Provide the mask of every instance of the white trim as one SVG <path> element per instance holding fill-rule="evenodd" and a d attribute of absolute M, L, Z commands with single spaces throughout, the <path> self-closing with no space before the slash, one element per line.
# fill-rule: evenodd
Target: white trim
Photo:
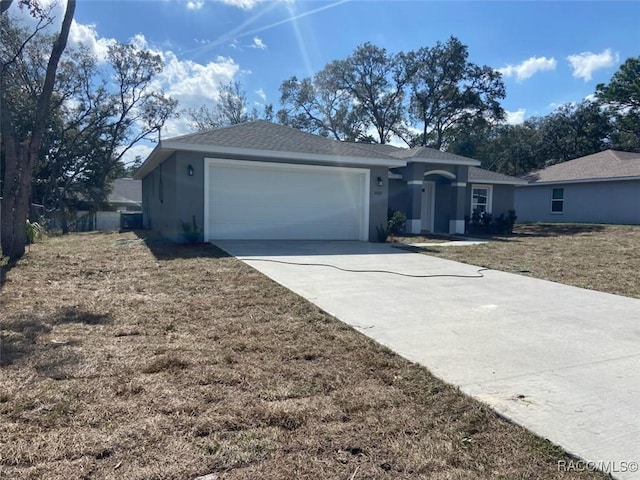
<path fill-rule="evenodd" d="M 512 181 L 508 180 L 500 180 L 478 179 L 474 179 L 470 178 L 468 182 L 481 182 L 488 183 L 494 185 L 503 185 L 524 186 L 529 185 L 528 181 L 522 180 L 519 181 L 517 180 Z"/>
<path fill-rule="evenodd" d="M 205 157 L 204 162 L 204 204 L 204 219 L 203 238 L 204 242 L 208 242 L 212 232 L 209 231 L 209 222 L 210 215 L 209 208 L 210 200 L 209 202 L 210 190 L 210 169 L 211 165 Z"/>
<path fill-rule="evenodd" d="M 564 180 L 541 182 L 530 182 L 521 186 L 527 187 L 544 186 L 566 184 L 596 183 L 605 182 L 630 181 L 636 181 L 640 180 L 640 176 L 635 176 L 631 177 L 619 177 L 597 178 L 590 179 L 568 180 Z"/>
<path fill-rule="evenodd" d="M 456 160 L 434 159 L 429 159 L 412 157 L 404 158 L 405 161 L 415 163 L 437 164 L 448 165 L 457 165 L 480 166 L 482 162 L 475 160 L 471 159 L 467 160 Z"/>
<path fill-rule="evenodd" d="M 471 184 L 471 204 L 470 206 L 472 214 L 474 210 L 473 203 L 473 190 L 477 188 L 478 189 L 487 189 L 487 196 L 486 213 L 492 213 L 492 204 L 493 190 L 493 186 L 489 184 Z"/>
<path fill-rule="evenodd" d="M 359 236 L 359 240 L 364 241 L 369 241 L 369 229 L 371 185 L 370 173 L 370 169 L 362 168 L 330 166 L 318 165 L 296 164 L 272 162 L 210 158 L 204 157 L 205 172 L 204 179 L 205 180 L 204 191 L 204 212 L 205 218 L 204 237 L 205 241 L 209 241 L 211 233 L 209 230 L 209 192 L 210 170 L 212 166 L 229 166 L 243 168 L 253 168 L 257 167 L 266 168 L 278 168 L 290 170 L 315 171 L 329 171 L 334 173 L 341 172 L 351 174 L 363 175 L 364 186 L 363 197 L 363 211 L 361 221 L 361 230 Z"/>
<path fill-rule="evenodd" d="M 177 142 L 167 142 L 162 144 L 162 148 L 185 151 L 200 152 L 212 155 L 230 155 L 244 157 L 253 157 L 278 160 L 280 159 L 285 160 L 314 161 L 340 165 L 348 164 L 377 166 L 398 167 L 406 166 L 406 161 L 386 158 L 369 158 L 322 154 L 313 154 L 297 152 L 283 151 L 277 151 L 230 147 L 224 147 L 216 145 L 207 145 L 189 144 Z"/>
<path fill-rule="evenodd" d="M 401 175 L 402 174 L 389 172 L 388 175 L 388 179 L 401 180 L 402 180 L 403 176 Z"/>
<path fill-rule="evenodd" d="M 421 210 L 421 230 L 426 230 L 433 233 L 434 228 L 435 206 L 435 195 L 436 183 L 433 181 L 424 181 L 423 186 Z M 429 220 L 429 225 L 422 224 L 422 220 L 424 217 L 424 209 L 425 199 L 427 192 L 427 185 L 429 186 L 429 190 L 431 194 L 429 199 L 427 200 L 427 204 L 430 210 Z"/>
<path fill-rule="evenodd" d="M 410 219 L 408 220 L 407 221 L 407 226 L 410 234 L 419 234 L 421 233 L 421 229 L 422 223 L 421 219 Z"/>
<path fill-rule="evenodd" d="M 423 182 L 422 180 L 412 180 L 407 182 L 408 185 L 418 185 L 422 186 Z"/>
<path fill-rule="evenodd" d="M 465 232 L 465 221 L 463 220 L 450 220 L 449 223 L 449 234 L 464 234 Z"/>
<path fill-rule="evenodd" d="M 441 170 L 435 169 L 437 170 L 432 170 L 424 172 L 424 176 L 431 175 L 440 175 L 445 177 L 451 180 L 455 180 L 456 179 L 456 175 L 451 172 L 445 170 Z"/>
<path fill-rule="evenodd" d="M 452 182 L 451 185 L 453 187 L 466 187 L 467 185 L 467 183 L 463 182 Z"/>

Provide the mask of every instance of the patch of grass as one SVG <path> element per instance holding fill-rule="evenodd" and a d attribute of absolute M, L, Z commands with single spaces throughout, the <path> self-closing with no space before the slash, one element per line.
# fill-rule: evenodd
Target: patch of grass
<path fill-rule="evenodd" d="M 8 273 L 2 296 L 1 351 L 0 384 L 0 476 L 14 479 L 65 478 L 189 479 L 214 472 L 220 479 L 344 478 L 396 479 L 513 478 L 593 479 L 606 477 L 592 472 L 558 472 L 557 461 L 565 458 L 564 453 L 523 429 L 499 418 L 488 408 L 379 345 L 240 262 L 209 245 L 175 246 L 156 237 L 130 234 L 77 234 L 52 238 L 38 245 Z"/>
<path fill-rule="evenodd" d="M 414 243 L 442 243 L 450 241 L 456 239 L 456 238 L 445 235 L 431 234 L 423 234 L 419 235 L 398 235 L 390 236 L 388 240 L 391 243 L 405 243 L 409 244 Z"/>
<path fill-rule="evenodd" d="M 515 226 L 514 235 L 491 237 L 494 241 L 486 244 L 455 248 L 433 246 L 423 250 L 427 254 L 447 259 L 507 272 L 516 273 L 589 289 L 632 297 L 640 298 L 640 283 L 637 278 L 640 267 L 640 226 L 595 225 L 581 224 L 520 224 Z"/>

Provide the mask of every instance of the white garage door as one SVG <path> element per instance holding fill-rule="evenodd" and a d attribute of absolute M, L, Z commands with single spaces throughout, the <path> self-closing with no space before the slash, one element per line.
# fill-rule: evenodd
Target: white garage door
<path fill-rule="evenodd" d="M 205 198 L 205 214 L 208 221 L 206 233 L 207 239 L 249 239 L 368 240 L 368 197 L 369 172 L 365 169 L 285 164 L 229 160 L 208 159 Z"/>

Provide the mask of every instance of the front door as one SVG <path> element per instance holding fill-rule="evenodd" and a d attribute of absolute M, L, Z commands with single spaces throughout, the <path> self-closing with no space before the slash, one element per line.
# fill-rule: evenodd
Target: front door
<path fill-rule="evenodd" d="M 434 228 L 435 182 L 431 181 L 423 181 L 421 217 L 421 227 L 422 231 L 433 232 Z"/>

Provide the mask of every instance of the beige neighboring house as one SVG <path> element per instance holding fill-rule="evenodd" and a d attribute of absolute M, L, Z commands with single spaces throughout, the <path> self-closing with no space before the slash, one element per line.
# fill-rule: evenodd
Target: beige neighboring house
<path fill-rule="evenodd" d="M 516 186 L 515 193 L 515 205 L 519 221 L 526 222 L 634 224 L 640 224 L 640 153 L 607 150 L 554 165 L 541 170 L 532 172 L 524 177 L 528 184 Z"/>

